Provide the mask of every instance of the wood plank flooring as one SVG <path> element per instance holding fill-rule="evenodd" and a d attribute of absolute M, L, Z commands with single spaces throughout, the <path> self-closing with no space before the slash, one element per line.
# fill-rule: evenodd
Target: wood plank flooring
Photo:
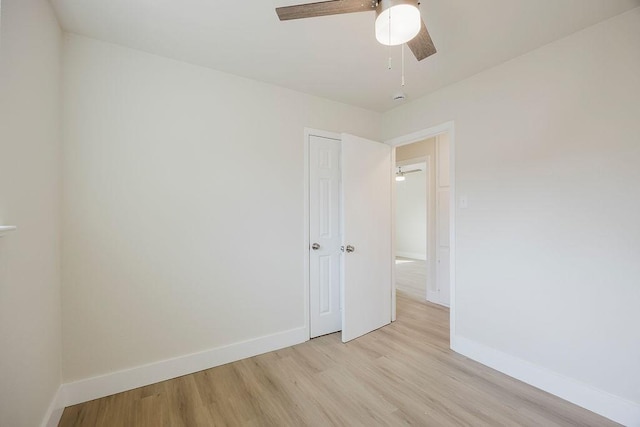
<path fill-rule="evenodd" d="M 302 344 L 130 391 L 66 408 L 59 425 L 63 427 L 72 426 L 384 426 L 408 425 L 431 426 L 609 426 L 615 423 L 483 366 L 449 350 L 447 309 L 411 298 L 399 292 L 396 322 L 347 344 L 341 344 L 339 333 L 323 336 Z"/>
<path fill-rule="evenodd" d="M 395 270 L 395 280 L 397 290 L 401 291 L 408 295 L 418 299 L 422 301 L 426 301 L 427 280 L 427 268 L 426 261 L 400 257 L 396 257 Z"/>

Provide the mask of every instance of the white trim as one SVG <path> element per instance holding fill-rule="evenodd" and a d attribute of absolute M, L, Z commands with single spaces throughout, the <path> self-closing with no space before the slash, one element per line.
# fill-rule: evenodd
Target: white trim
<path fill-rule="evenodd" d="M 427 260 L 427 254 L 425 253 L 416 253 L 410 252 L 396 251 L 396 256 L 418 260 L 422 260 L 425 261 Z"/>
<path fill-rule="evenodd" d="M 304 128 L 304 163 L 303 170 L 304 194 L 303 198 L 304 210 L 303 224 L 304 222 L 303 239 L 303 291 L 304 323 L 304 327 L 306 331 L 306 338 L 310 340 L 310 242 L 309 238 L 310 230 L 310 206 L 309 208 L 310 197 L 309 166 L 310 136 L 316 136 L 341 141 L 341 135 L 337 133 L 309 128 Z"/>
<path fill-rule="evenodd" d="M 429 289 L 435 284 L 435 262 L 434 254 L 431 253 L 430 245 L 432 236 L 435 236 L 436 231 L 435 226 L 436 204 L 435 195 L 432 191 L 432 183 L 435 190 L 435 173 L 437 173 L 431 154 L 427 158 L 426 190 L 427 188 L 426 207 L 427 214 L 426 219 L 426 259 L 427 277 L 425 289 L 427 290 L 427 295 L 424 297 L 427 298 Z M 434 176 L 434 180 L 433 184 L 431 179 L 432 173 Z M 434 227 L 430 226 L 433 219 Z M 433 203 L 433 210 L 431 208 Z"/>
<path fill-rule="evenodd" d="M 66 397 L 65 399 L 63 384 L 58 389 L 53 397 L 51 402 L 46 412 L 40 427 L 57 427 L 62 416 L 64 409 L 67 405 L 66 404 Z"/>
<path fill-rule="evenodd" d="M 526 383 L 624 425 L 631 427 L 640 427 L 640 404 L 622 398 L 518 358 L 459 336 L 452 340 L 452 350 Z"/>
<path fill-rule="evenodd" d="M 385 141 L 385 143 L 393 147 L 409 144 L 431 138 L 444 133 L 451 133 L 454 128 L 454 121 L 449 121 L 442 124 L 425 129 L 406 135 L 398 137 Z"/>
<path fill-rule="evenodd" d="M 431 290 L 427 290 L 427 295 L 426 297 L 427 301 L 446 307 L 450 308 L 450 305 L 443 303 L 440 299 L 440 294 L 436 291 Z"/>
<path fill-rule="evenodd" d="M 397 197 L 396 190 L 396 183 L 395 179 L 396 173 L 395 169 L 396 167 L 396 149 L 391 149 L 391 174 L 390 178 L 391 182 L 391 197 L 390 206 L 391 210 L 390 214 L 391 222 L 391 263 L 392 261 L 391 270 L 391 322 L 395 322 L 397 318 L 396 306 L 397 302 L 396 287 L 396 271 L 395 267 L 396 247 L 396 201 Z"/>
<path fill-rule="evenodd" d="M 456 304 L 455 294 L 456 272 L 456 211 L 457 207 L 456 198 L 456 187 L 457 189 L 455 162 L 456 157 L 455 128 L 453 122 L 447 122 L 444 126 L 447 130 L 450 142 L 449 148 L 450 150 L 450 163 L 449 167 L 450 181 L 450 298 L 450 337 L 456 336 L 456 312 L 455 308 Z"/>
<path fill-rule="evenodd" d="M 64 396 L 64 406 L 69 406 L 114 394 L 178 377 L 257 355 L 298 344 L 308 340 L 308 334 L 306 328 L 302 327 L 200 352 L 161 361 L 104 375 L 69 383 L 63 385 L 60 393 Z"/>
<path fill-rule="evenodd" d="M 422 156 L 420 157 L 408 159 L 401 161 L 396 161 L 395 164 L 396 167 L 401 166 L 411 165 L 419 163 L 426 163 L 429 157 L 431 156 Z"/>
<path fill-rule="evenodd" d="M 455 277 L 455 262 L 456 246 L 455 231 L 456 207 L 457 209 L 455 187 L 456 189 L 455 161 L 455 128 L 454 121 L 450 121 L 406 135 L 387 140 L 385 143 L 393 147 L 401 146 L 431 138 L 448 132 L 450 143 L 450 201 L 451 205 L 450 212 L 450 340 L 452 349 L 456 334 L 456 320 Z"/>

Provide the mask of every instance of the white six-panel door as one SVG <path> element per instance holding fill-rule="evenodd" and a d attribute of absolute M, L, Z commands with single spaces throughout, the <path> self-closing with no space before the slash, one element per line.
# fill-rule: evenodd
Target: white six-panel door
<path fill-rule="evenodd" d="M 342 341 L 346 342 L 379 328 L 391 322 L 391 295 L 392 291 L 391 272 L 392 265 L 391 224 L 391 187 L 392 179 L 391 146 L 346 134 L 342 134 L 343 239 L 345 250 L 343 254 L 343 294 Z"/>
<path fill-rule="evenodd" d="M 309 139 L 309 225 L 310 251 L 309 262 L 310 284 L 310 334 L 311 338 L 341 330 L 342 321 L 341 312 L 341 297 L 340 288 L 342 255 L 341 250 L 341 161 L 340 157 L 341 141 L 312 135 Z"/>

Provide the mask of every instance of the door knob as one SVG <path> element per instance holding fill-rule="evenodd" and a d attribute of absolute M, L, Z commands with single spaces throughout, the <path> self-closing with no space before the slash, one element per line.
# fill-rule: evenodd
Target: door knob
<path fill-rule="evenodd" d="M 347 253 L 351 253 L 355 251 L 355 247 L 351 245 L 347 245 L 346 247 L 346 251 Z"/>
<path fill-rule="evenodd" d="M 317 243 L 313 243 L 311 247 L 313 250 L 317 250 L 320 249 L 320 245 Z"/>

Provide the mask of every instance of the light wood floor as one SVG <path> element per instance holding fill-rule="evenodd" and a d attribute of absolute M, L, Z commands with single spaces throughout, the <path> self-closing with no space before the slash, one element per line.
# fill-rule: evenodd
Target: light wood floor
<path fill-rule="evenodd" d="M 427 275 L 427 268 L 426 261 L 411 259 L 397 256 L 395 266 L 395 276 L 396 288 L 409 296 L 416 298 L 422 301 L 426 301 Z"/>
<path fill-rule="evenodd" d="M 60 426 L 342 426 L 383 426 L 408 425 L 431 426 L 606 426 L 615 424 L 605 419 L 499 373 L 454 353 L 448 347 L 448 309 L 410 298 L 398 292 L 397 322 L 346 344 L 341 344 L 339 334 L 327 335 L 296 346 L 71 407 L 65 409 Z"/>

